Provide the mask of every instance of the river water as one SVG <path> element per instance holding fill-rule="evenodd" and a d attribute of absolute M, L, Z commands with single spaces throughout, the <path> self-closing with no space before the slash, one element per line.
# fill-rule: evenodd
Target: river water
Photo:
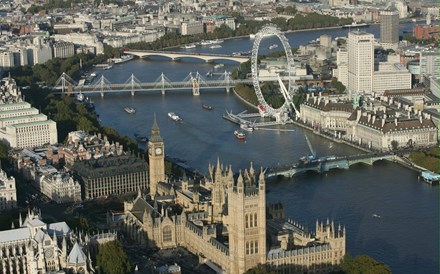
<path fill-rule="evenodd" d="M 416 173 L 397 164 L 385 162 L 376 162 L 373 166 L 357 165 L 346 171 L 333 171 L 324 175 L 310 173 L 291 179 L 269 179 L 267 198 L 269 202 L 282 201 L 285 207 L 286 216 L 306 225 L 313 230 L 316 219 L 323 220 L 329 218 L 347 227 L 347 251 L 354 255 L 366 254 L 389 265 L 394 273 L 439 273 L 439 203 L 438 188 L 419 182 Z M 244 110 L 253 111 L 233 95 L 222 90 L 202 91 L 200 96 L 192 96 L 190 92 L 176 92 L 170 91 L 163 95 L 158 92 L 137 94 L 133 97 L 127 94 L 112 94 L 104 97 L 92 96 L 102 123 L 116 129 L 121 133 L 131 137 L 135 133 L 148 134 L 155 112 L 165 143 L 165 153 L 171 156 L 186 160 L 187 164 L 205 173 L 209 162 L 214 163 L 219 156 L 223 164 L 231 164 L 235 171 L 248 167 L 251 161 L 258 167 L 267 167 L 296 162 L 299 157 L 310 153 L 303 134 L 307 134 L 318 155 L 339 155 L 360 153 L 355 149 L 321 138 L 294 126 L 281 128 L 295 131 L 284 132 L 263 130 L 247 133 L 247 142 L 240 142 L 233 135 L 236 125 L 221 118 L 226 110 L 236 113 Z M 189 73 L 198 71 L 203 75 L 212 70 L 214 65 L 192 60 L 177 62 L 157 58 L 153 60 L 134 60 L 124 64 L 115 65 L 113 69 L 105 71 L 97 70 L 98 77 L 102 74 L 113 83 L 124 83 L 132 73 L 141 81 L 155 81 L 162 71 L 172 81 L 182 81 Z M 334 37 L 347 35 L 348 29 L 333 29 L 290 33 L 286 35 L 293 48 L 326 33 Z M 230 53 L 250 50 L 253 42 L 246 37 L 225 41 L 220 49 L 196 48 L 196 52 Z M 167 117 L 167 112 L 175 112 L 183 118 L 183 123 L 175 123 Z M 261 52 L 267 51 L 267 46 L 278 41 L 274 38 L 269 38 L 261 43 Z M 378 36 L 379 26 L 375 25 L 364 29 Z M 130 115 L 122 109 L 127 106 L 136 108 L 136 114 Z M 206 103 L 214 107 L 213 111 L 202 110 L 201 103 Z M 225 62 L 225 67 L 221 71 L 233 69 L 234 64 Z M 411 24 L 401 25 L 401 31 L 411 29 Z M 382 218 L 373 218 L 372 214 L 378 214 Z"/>

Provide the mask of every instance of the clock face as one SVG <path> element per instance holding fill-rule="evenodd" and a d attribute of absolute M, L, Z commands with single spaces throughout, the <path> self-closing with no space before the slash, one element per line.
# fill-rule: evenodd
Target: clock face
<path fill-rule="evenodd" d="M 45 257 L 50 259 L 51 258 L 53 257 L 53 250 L 51 249 L 47 249 L 45 252 Z"/>
<path fill-rule="evenodd" d="M 156 155 L 161 155 L 162 153 L 162 149 L 160 148 L 156 148 L 155 151 Z"/>

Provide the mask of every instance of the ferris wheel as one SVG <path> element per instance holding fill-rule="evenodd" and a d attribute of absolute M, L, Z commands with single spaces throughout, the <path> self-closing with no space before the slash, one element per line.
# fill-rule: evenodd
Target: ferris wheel
<path fill-rule="evenodd" d="M 263 27 L 256 35 L 252 50 L 251 63 L 251 69 L 253 84 L 259 104 L 259 109 L 260 115 L 264 117 L 267 116 L 279 118 L 281 113 L 285 113 L 289 108 L 290 104 L 293 108 L 298 116 L 298 112 L 293 104 L 290 92 L 295 87 L 294 73 L 292 69 L 294 65 L 294 61 L 289 42 L 282 32 L 274 25 L 270 24 Z M 261 40 L 266 36 L 276 36 L 281 41 L 287 60 L 288 84 L 287 89 L 279 75 L 277 76 L 282 95 L 284 96 L 285 101 L 283 105 L 276 109 L 269 105 L 264 98 L 261 90 L 260 83 L 258 63 L 258 54 Z"/>

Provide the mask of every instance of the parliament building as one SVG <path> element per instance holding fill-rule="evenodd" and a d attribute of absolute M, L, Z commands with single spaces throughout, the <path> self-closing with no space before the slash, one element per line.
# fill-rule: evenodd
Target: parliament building
<path fill-rule="evenodd" d="M 282 273 L 326 273 L 338 269 L 338 265 L 345 254 L 346 249 L 345 245 L 346 239 L 345 228 L 338 226 L 328 220 L 324 223 L 316 221 L 316 231 L 312 232 L 295 221 L 284 219 L 284 212 L 281 204 L 270 205 L 266 208 L 266 183 L 263 169 L 255 170 L 251 163 L 248 169 L 234 173 L 231 166 L 222 165 L 219 159 L 215 165 L 209 165 L 209 174 L 199 181 L 189 179 L 184 175 L 182 180 L 171 182 L 165 177 L 164 166 L 164 142 L 160 135 L 159 127 L 154 119 L 148 144 L 149 169 L 149 193 L 143 193 L 140 189 L 136 198 L 132 201 L 124 203 L 124 214 L 113 214 L 109 219 L 112 224 L 127 233 L 129 237 L 146 246 L 162 248 L 175 248 L 180 246 L 199 256 L 200 260 L 218 273 L 242 273 L 260 264 L 265 264 L 272 270 Z"/>

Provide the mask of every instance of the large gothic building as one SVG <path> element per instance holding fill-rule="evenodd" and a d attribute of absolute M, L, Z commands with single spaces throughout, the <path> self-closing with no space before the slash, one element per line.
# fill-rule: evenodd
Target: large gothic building
<path fill-rule="evenodd" d="M 255 170 L 251 163 L 249 169 L 234 173 L 231 166 L 224 166 L 218 159 L 215 166 L 209 165 L 207 177 L 197 181 L 188 179 L 184 173 L 181 180 L 172 182 L 165 178 L 164 165 L 164 142 L 160 135 L 159 127 L 154 119 L 148 145 L 150 190 L 145 196 L 140 190 L 134 201 L 124 202 L 124 216 L 112 216 L 113 224 L 126 232 L 133 239 L 140 243 L 151 247 L 170 248 L 181 246 L 198 255 L 202 261 L 218 272 L 239 274 L 260 264 L 267 264 L 269 268 L 285 273 L 319 272 L 324 273 L 337 269 L 340 261 L 345 254 L 345 229 L 328 220 L 324 223 L 316 222 L 316 232 L 312 233 L 302 226 L 291 220 L 285 220 L 282 204 L 266 206 L 266 183 L 263 169 Z"/>
<path fill-rule="evenodd" d="M 47 224 L 42 221 L 40 211 L 29 210 L 25 219 L 23 220 L 20 213 L 18 228 L 12 227 L 12 229 L 4 231 L 0 231 L 0 273 L 9 274 L 35 274 L 56 273 L 83 274 L 94 273 L 91 256 L 96 255 L 97 245 L 108 241 L 116 240 L 116 234 L 112 233 L 105 233 L 92 236 L 80 233 L 74 233 L 65 222 Z"/>

